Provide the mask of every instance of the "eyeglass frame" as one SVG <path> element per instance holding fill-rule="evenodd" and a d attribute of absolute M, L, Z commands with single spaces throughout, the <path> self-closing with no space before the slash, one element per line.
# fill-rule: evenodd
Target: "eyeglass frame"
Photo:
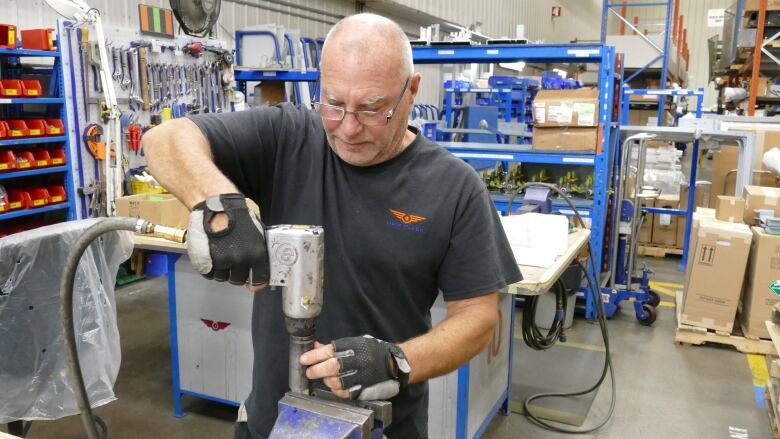
<path fill-rule="evenodd" d="M 345 107 L 323 103 L 323 102 L 312 99 L 311 104 L 313 109 L 317 105 L 340 110 L 342 111 L 342 115 L 340 119 L 334 119 L 326 118 L 315 109 L 315 112 L 326 120 L 337 121 L 342 122 L 348 113 L 354 114 L 357 121 L 364 125 L 366 125 L 358 119 L 358 114 L 372 113 L 374 115 L 382 114 L 383 112 L 367 110 L 362 110 L 348 111 Z M 398 97 L 392 109 L 384 113 L 386 118 L 384 124 L 378 124 L 373 126 L 386 126 L 394 115 L 396 110 L 408 88 L 412 76 L 410 73 L 405 82 L 402 91 Z M 315 95 L 318 95 L 320 91 L 320 82 L 318 79 L 315 91 Z M 373 125 L 368 124 L 369 127 Z"/>

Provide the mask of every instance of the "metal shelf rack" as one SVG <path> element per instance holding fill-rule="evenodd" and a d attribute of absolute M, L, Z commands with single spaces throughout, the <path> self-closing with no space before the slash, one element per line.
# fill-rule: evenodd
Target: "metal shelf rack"
<path fill-rule="evenodd" d="M 689 50 L 687 44 L 687 28 L 684 28 L 684 16 L 679 13 L 680 0 L 660 0 L 653 2 L 615 2 L 615 0 L 603 0 L 602 6 L 601 39 L 602 44 L 607 42 L 607 31 L 610 15 L 617 17 L 620 23 L 620 36 L 625 35 L 626 25 L 630 28 L 636 37 L 641 39 L 654 49 L 658 54 L 643 66 L 637 69 L 624 79 L 624 83 L 628 83 L 638 76 L 649 72 L 660 60 L 661 66 L 658 72 L 660 77 L 659 88 L 664 90 L 667 86 L 667 79 L 676 77 L 680 83 L 684 82 L 681 66 L 683 62 L 687 65 L 689 57 Z M 664 7 L 664 26 L 658 34 L 663 41 L 662 47 L 635 26 L 636 22 L 632 24 L 626 17 L 627 7 Z M 664 121 L 665 101 L 659 97 L 658 106 L 658 126 L 662 126 Z M 678 71 L 670 72 L 670 59 L 674 55 L 675 66 Z M 622 116 L 627 118 L 627 113 Z M 621 48 L 623 52 L 627 48 Z"/>
<path fill-rule="evenodd" d="M 13 78 L 17 69 L 7 69 L 8 64 L 25 66 L 21 58 L 28 57 L 50 58 L 53 60 L 51 68 L 34 68 L 35 75 L 41 74 L 50 75 L 48 97 L 32 98 L 0 98 L 0 110 L 4 115 L 24 116 L 22 105 L 33 104 L 45 105 L 45 117 L 60 119 L 64 125 L 64 133 L 68 132 L 63 68 L 61 48 L 62 39 L 58 33 L 57 50 L 53 51 L 0 48 L 0 69 L 6 79 Z M 51 212 L 65 211 L 64 220 L 68 221 L 76 218 L 76 201 L 73 177 L 70 140 L 68 135 L 37 137 L 18 139 L 0 139 L 0 148 L 11 148 L 24 145 L 38 145 L 56 143 L 62 144 L 65 152 L 65 165 L 18 171 L 11 171 L 0 174 L 0 180 L 7 187 L 14 184 L 17 179 L 25 178 L 25 185 L 33 184 L 31 179 L 40 176 L 61 175 L 61 182 L 66 194 L 66 201 L 35 208 L 8 211 L 0 214 L 0 230 L 4 229 L 4 221 L 9 219 L 33 216 Z"/>
<path fill-rule="evenodd" d="M 470 146 L 444 145 L 456 155 L 465 158 L 513 161 L 528 163 L 580 165 L 593 167 L 594 177 L 594 194 L 591 207 L 583 206 L 582 216 L 589 216 L 591 220 L 591 244 L 597 267 L 602 267 L 605 244 L 608 203 L 611 167 L 614 162 L 614 140 L 610 138 L 617 132 L 613 127 L 613 105 L 616 58 L 615 48 L 601 44 L 566 44 L 560 45 L 541 44 L 537 45 L 473 45 L 413 46 L 414 64 L 448 64 L 491 63 L 523 61 L 529 63 L 590 63 L 599 65 L 598 85 L 601 91 L 599 95 L 599 126 L 601 142 L 595 153 L 553 153 L 533 151 L 529 145 L 480 144 L 476 147 Z M 593 319 L 596 315 L 596 305 L 586 293 L 586 318 Z M 497 207 L 506 208 L 506 199 L 498 194 L 493 198 Z M 563 213 L 574 214 L 560 203 L 555 203 L 557 209 Z M 596 279 L 602 279 L 602 272 L 594 273 Z"/>

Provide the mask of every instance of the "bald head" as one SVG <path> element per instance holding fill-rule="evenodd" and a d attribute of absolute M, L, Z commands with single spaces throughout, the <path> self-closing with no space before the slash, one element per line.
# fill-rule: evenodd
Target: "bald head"
<path fill-rule="evenodd" d="M 351 64 L 369 69 L 387 70 L 398 72 L 399 76 L 404 77 L 410 75 L 413 71 L 412 53 L 410 43 L 403 30 L 398 24 L 391 20 L 375 14 L 363 13 L 346 17 L 338 22 L 329 32 L 324 42 L 321 66 L 322 70 L 327 70 L 333 63 L 346 64 Z"/>

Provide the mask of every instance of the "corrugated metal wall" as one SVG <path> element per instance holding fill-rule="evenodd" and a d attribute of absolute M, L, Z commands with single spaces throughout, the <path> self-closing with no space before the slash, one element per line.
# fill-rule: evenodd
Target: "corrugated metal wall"
<path fill-rule="evenodd" d="M 708 84 L 709 74 L 709 59 L 707 39 L 716 34 L 720 33 L 721 29 L 708 27 L 707 22 L 708 9 L 726 9 L 736 0 L 680 0 L 680 13 L 684 15 L 683 26 L 688 29 L 687 33 L 690 53 L 690 62 L 688 70 L 689 76 L 689 88 L 704 87 L 706 91 L 705 106 L 715 105 L 717 96 L 713 86 Z M 635 16 L 639 17 L 640 29 L 647 29 L 652 33 L 657 33 L 663 27 L 665 7 L 630 7 L 627 14 L 629 19 Z M 657 2 L 657 0 L 643 0 L 640 2 Z"/>

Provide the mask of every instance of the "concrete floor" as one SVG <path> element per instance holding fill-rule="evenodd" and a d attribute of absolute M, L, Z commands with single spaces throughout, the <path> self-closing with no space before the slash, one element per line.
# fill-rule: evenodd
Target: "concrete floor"
<path fill-rule="evenodd" d="M 661 307 L 657 323 L 651 328 L 638 325 L 628 306 L 624 304 L 622 312 L 609 322 L 609 327 L 617 385 L 618 404 L 610 424 L 598 433 L 579 437 L 609 438 L 771 438 L 766 412 L 757 405 L 751 372 L 745 355 L 732 350 L 708 346 L 678 346 L 673 341 L 675 321 L 673 307 Z M 120 331 L 122 338 L 122 366 L 116 386 L 118 400 L 98 409 L 97 413 L 107 422 L 112 438 L 232 438 L 232 422 L 235 417 L 235 409 L 219 404 L 192 398 L 184 398 L 185 418 L 176 420 L 172 415 L 170 362 L 165 284 L 160 278 L 140 282 L 121 288 L 117 291 Z M 483 437 L 487 439 L 520 438 L 557 438 L 565 435 L 545 431 L 533 425 L 521 414 L 494 419 Z M 59 420 L 33 423 L 28 438 L 74 439 L 84 437 L 77 416 Z M 676 269 L 677 258 L 663 259 L 644 259 L 656 272 L 655 280 L 680 283 L 683 274 Z M 568 335 L 571 342 L 599 345 L 598 326 L 578 318 Z M 602 419 L 609 405 L 609 384 L 598 393 L 586 425 Z"/>

